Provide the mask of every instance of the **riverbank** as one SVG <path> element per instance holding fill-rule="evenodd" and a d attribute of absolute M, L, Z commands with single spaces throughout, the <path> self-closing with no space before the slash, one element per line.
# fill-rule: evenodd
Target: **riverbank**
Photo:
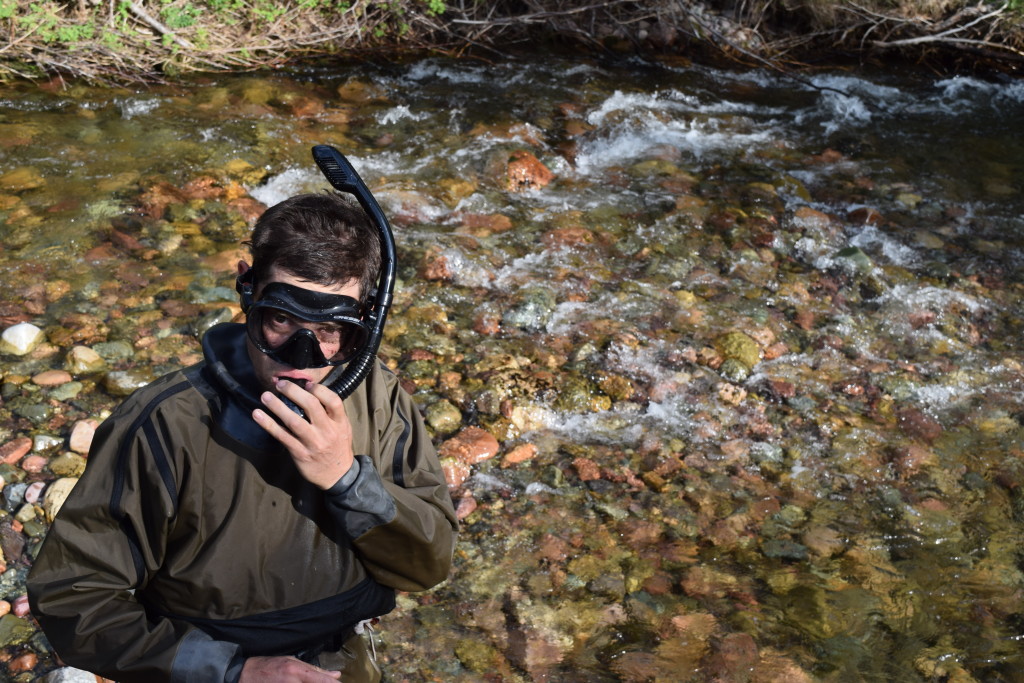
<path fill-rule="evenodd" d="M 388 4 L 323 0 L 293 0 L 286 2 L 219 0 L 127 0 L 119 3 L 84 0 L 73 3 L 0 1 L 0 80 L 59 77 L 102 83 L 165 81 L 187 72 L 218 72 L 274 68 L 303 57 L 332 55 L 395 56 L 410 52 L 500 58 L 508 51 L 533 50 L 540 42 L 598 52 L 685 55 L 786 69 L 850 61 L 909 60 L 942 72 L 983 70 L 1017 74 L 1024 68 L 1024 2 L 974 3 L 969 0 L 903 0 L 896 5 L 879 1 L 813 0 L 780 3 L 762 2 L 733 4 L 724 0 L 657 0 L 653 2 L 590 2 L 586 0 L 527 0 L 523 2 L 462 3 L 439 0 L 400 0 Z"/>

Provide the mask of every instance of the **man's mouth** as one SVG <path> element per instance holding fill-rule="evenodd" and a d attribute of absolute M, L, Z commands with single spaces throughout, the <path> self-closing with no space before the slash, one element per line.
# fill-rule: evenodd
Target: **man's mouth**
<path fill-rule="evenodd" d="M 304 387 L 307 382 L 310 381 L 310 378 L 304 375 L 298 375 L 294 376 L 290 375 L 279 375 L 275 378 L 278 380 L 286 380 L 294 383 L 302 387 Z"/>

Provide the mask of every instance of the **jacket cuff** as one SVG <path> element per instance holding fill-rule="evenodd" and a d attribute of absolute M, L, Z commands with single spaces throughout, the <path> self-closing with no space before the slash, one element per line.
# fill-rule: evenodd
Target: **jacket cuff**
<path fill-rule="evenodd" d="M 371 459 L 364 455 L 357 455 L 351 469 L 333 486 L 325 492 L 327 505 L 333 516 L 350 539 L 355 539 L 377 526 L 391 522 L 397 513 L 394 501 L 387 491 L 379 474 L 374 467 Z"/>
<path fill-rule="evenodd" d="M 172 683 L 200 683 L 214 681 L 228 683 L 237 683 L 240 678 L 241 671 L 244 661 L 239 645 L 230 642 L 214 640 L 206 633 L 194 628 L 186 634 L 180 643 L 172 663 L 170 679 Z"/>
<path fill-rule="evenodd" d="M 345 493 L 352 485 L 356 480 L 361 470 L 361 466 L 357 455 L 348 471 L 331 487 L 325 491 L 328 496 L 336 496 Z"/>

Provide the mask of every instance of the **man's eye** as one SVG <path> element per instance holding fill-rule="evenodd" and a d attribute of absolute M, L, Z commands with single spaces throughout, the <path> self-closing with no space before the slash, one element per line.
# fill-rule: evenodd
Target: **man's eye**
<path fill-rule="evenodd" d="M 290 317 L 285 314 L 281 313 L 275 313 L 270 316 L 269 320 L 271 324 L 277 327 L 282 327 L 286 326 L 290 324 Z"/>

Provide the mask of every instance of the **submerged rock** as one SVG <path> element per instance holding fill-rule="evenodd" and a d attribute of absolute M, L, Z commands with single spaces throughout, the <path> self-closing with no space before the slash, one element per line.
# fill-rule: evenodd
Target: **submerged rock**
<path fill-rule="evenodd" d="M 42 329 L 28 322 L 22 322 L 7 328 L 0 336 L 0 353 L 21 356 L 29 354 L 46 338 Z"/>

